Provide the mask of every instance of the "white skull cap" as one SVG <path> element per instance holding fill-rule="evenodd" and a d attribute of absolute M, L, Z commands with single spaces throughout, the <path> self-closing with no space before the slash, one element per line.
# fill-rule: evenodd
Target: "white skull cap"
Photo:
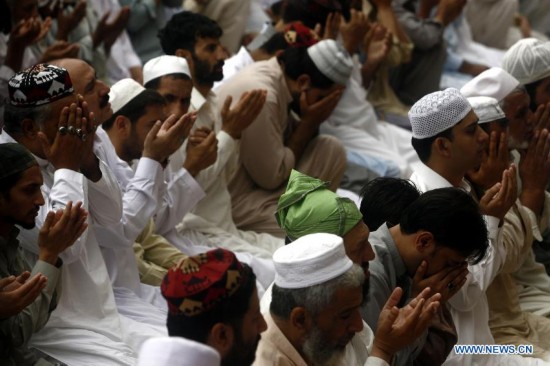
<path fill-rule="evenodd" d="M 506 53 L 502 62 L 502 67 L 519 81 L 523 85 L 529 84 L 540 80 L 550 76 L 550 42 L 544 42 L 534 38 L 527 38 L 519 41 L 512 46 Z"/>
<path fill-rule="evenodd" d="M 499 105 L 498 101 L 494 98 L 490 97 L 479 96 L 475 97 L 468 98 L 468 101 L 471 105 L 474 112 L 478 116 L 479 120 L 478 123 L 480 124 L 487 123 L 505 118 L 505 114 Z"/>
<path fill-rule="evenodd" d="M 465 84 L 459 91 L 467 98 L 479 96 L 483 96 L 495 98 L 500 102 L 506 97 L 520 84 L 518 80 L 501 68 L 493 67 L 483 72 Z"/>
<path fill-rule="evenodd" d="M 185 58 L 171 55 L 164 55 L 152 59 L 147 62 L 143 68 L 143 83 L 145 84 L 152 80 L 165 75 L 174 74 L 186 74 L 191 80 L 191 73 L 187 62 Z"/>
<path fill-rule="evenodd" d="M 472 109 L 467 99 L 456 88 L 449 88 L 444 90 L 428 94 L 415 103 L 411 108 L 408 114 L 412 129 L 412 136 L 417 139 L 423 139 L 432 137 L 452 127 L 461 121 Z"/>

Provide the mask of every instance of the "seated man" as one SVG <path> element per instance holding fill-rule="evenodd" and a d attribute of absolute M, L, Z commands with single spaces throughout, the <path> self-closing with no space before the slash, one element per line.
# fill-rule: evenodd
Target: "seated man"
<path fill-rule="evenodd" d="M 240 149 L 240 162 L 234 177 L 229 186 L 233 202 L 233 215 L 239 228 L 263 232 L 283 237 L 284 233 L 278 226 L 273 216 L 277 203 L 291 172 L 295 168 L 305 173 L 331 182 L 331 189 L 337 190 L 346 166 L 344 148 L 334 137 L 318 135 L 319 128 L 334 108 L 341 96 L 352 69 L 352 57 L 333 40 L 326 40 L 309 47 L 290 48 L 270 60 L 257 62 L 244 70 L 236 77 L 226 81 L 218 90 L 221 99 L 230 96 L 235 100 L 255 86 L 268 90 L 267 100 L 255 120 L 242 134 Z M 289 107 L 299 114 L 300 122 L 296 124 L 289 123 Z"/>
<path fill-rule="evenodd" d="M 347 345 L 364 326 L 359 310 L 363 302 L 363 284 L 365 280 L 365 271 L 346 256 L 342 239 L 332 234 L 313 234 L 302 237 L 280 249 L 274 255 L 274 261 L 277 273 L 273 289 L 273 296 L 269 313 L 265 313 L 268 328 L 259 344 L 255 366 L 273 365 L 340 364 L 344 359 Z M 438 301 L 430 302 L 425 306 L 424 299 L 415 299 L 407 307 L 410 312 L 407 316 L 394 307 L 403 293 L 397 288 L 388 301 L 380 318 L 381 326 L 374 339 L 372 349 L 363 348 L 364 360 L 354 364 L 377 365 L 389 365 L 396 351 L 407 344 L 424 331 L 433 312 L 439 305 Z M 397 317 L 402 317 L 403 322 L 396 322 Z M 407 323 L 414 318 L 414 324 Z"/>
<path fill-rule="evenodd" d="M 15 224 L 27 229 L 35 228 L 35 217 L 38 213 L 37 207 L 45 204 L 40 188 L 43 180 L 37 161 L 23 145 L 12 143 L 0 144 L 0 185 L 1 189 L 0 208 L 0 277 L 12 276 L 15 281 L 3 288 L 2 292 L 31 285 L 39 291 L 21 312 L 14 314 L 2 314 L 0 322 L 0 356 L 6 365 L 41 364 L 51 365 L 43 359 L 39 361 L 27 345 L 33 333 L 39 331 L 47 322 L 51 313 L 56 307 L 60 289 L 59 285 L 63 261 L 59 258 L 59 254 L 72 245 L 87 227 L 87 212 L 81 208 L 81 203 L 74 205 L 68 202 L 67 209 L 49 213 L 41 229 L 38 241 L 39 252 L 38 259 L 31 272 L 31 267 L 24 258 L 17 239 L 19 231 Z"/>
<path fill-rule="evenodd" d="M 222 360 L 221 365 L 228 366 L 239 365 L 248 366 L 252 364 L 261 333 L 267 328 L 259 307 L 259 300 L 255 282 L 255 274 L 249 266 L 238 261 L 233 253 L 224 249 L 216 249 L 192 257 L 188 257 L 169 270 L 161 286 L 162 293 L 168 303 L 169 311 L 167 323 L 168 332 L 171 337 L 182 337 L 213 347 L 220 355 Z"/>

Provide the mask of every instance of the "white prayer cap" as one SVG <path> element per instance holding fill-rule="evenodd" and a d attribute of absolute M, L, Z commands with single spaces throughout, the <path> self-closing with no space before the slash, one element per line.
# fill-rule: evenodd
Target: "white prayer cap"
<path fill-rule="evenodd" d="M 152 338 L 146 341 L 141 348 L 138 359 L 137 366 L 171 366 L 175 365 L 186 366 L 219 366 L 221 362 L 220 354 L 211 347 L 194 341 L 179 337 L 159 337 L 157 338 Z"/>
<path fill-rule="evenodd" d="M 432 137 L 452 127 L 461 121 L 472 109 L 466 98 L 455 88 L 449 88 L 444 90 L 428 94 L 415 103 L 411 108 L 408 114 L 412 129 L 412 137 L 419 139 L 423 139 Z"/>
<path fill-rule="evenodd" d="M 460 91 L 466 98 L 478 96 L 483 96 L 492 97 L 496 99 L 500 102 L 514 90 L 519 85 L 519 81 L 502 68 L 493 67 L 481 73 L 463 86 Z"/>
<path fill-rule="evenodd" d="M 152 80 L 165 75 L 174 74 L 178 73 L 187 75 L 191 79 L 191 73 L 187 62 L 185 58 L 171 55 L 163 55 L 150 60 L 144 65 L 143 70 L 143 83 L 145 84 Z"/>
<path fill-rule="evenodd" d="M 550 76 L 550 42 L 543 42 L 534 38 L 527 38 L 519 41 L 510 48 L 506 53 L 502 62 L 503 69 L 507 71 L 519 81 L 523 85 L 529 84 Z"/>
<path fill-rule="evenodd" d="M 490 97 L 479 96 L 475 97 L 466 98 L 472 107 L 474 112 L 478 117 L 479 119 L 478 124 L 486 123 L 498 120 L 505 118 L 505 114 L 499 105 L 499 102 L 494 98 Z"/>
<path fill-rule="evenodd" d="M 146 90 L 143 86 L 134 80 L 130 78 L 126 78 L 121 80 L 116 83 L 110 88 L 109 97 L 109 101 L 112 107 L 113 113 L 117 113 L 118 111 L 141 93 Z"/>
<path fill-rule="evenodd" d="M 336 235 L 323 233 L 318 233 L 303 236 L 291 243 L 278 249 L 273 255 L 273 259 L 276 272 L 275 283 L 278 287 L 290 289 L 305 288 L 326 282 L 339 276 L 346 272 L 352 267 L 353 263 L 346 255 L 344 246 L 343 239 Z"/>
<path fill-rule="evenodd" d="M 346 50 L 339 46 L 336 41 L 329 39 L 318 42 L 314 45 L 309 47 L 307 51 L 313 62 L 322 74 L 331 80 L 338 84 L 345 85 L 351 75 L 353 64 L 352 59 Z"/>

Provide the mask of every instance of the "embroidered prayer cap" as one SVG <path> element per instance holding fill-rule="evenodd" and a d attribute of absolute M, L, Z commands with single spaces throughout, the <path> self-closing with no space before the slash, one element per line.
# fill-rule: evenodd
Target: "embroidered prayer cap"
<path fill-rule="evenodd" d="M 419 139 L 423 139 L 432 137 L 452 127 L 461 121 L 472 109 L 466 98 L 455 88 L 449 88 L 444 90 L 428 94 L 422 98 L 413 105 L 408 113 L 412 128 L 412 137 Z"/>
<path fill-rule="evenodd" d="M 505 114 L 499 105 L 498 101 L 494 98 L 490 97 L 478 96 L 480 97 L 475 97 L 467 98 L 474 112 L 478 116 L 479 120 L 478 123 L 481 124 L 490 122 L 506 118 Z"/>
<path fill-rule="evenodd" d="M 245 265 L 238 261 L 234 253 L 225 249 L 220 248 L 186 258 L 168 271 L 161 285 L 162 296 L 167 300 L 170 313 L 175 315 L 179 314 L 190 317 L 199 315 L 216 307 L 223 301 L 227 301 L 239 288 L 246 279 Z"/>
<path fill-rule="evenodd" d="M 127 104 L 144 91 L 146 90 L 143 86 L 134 80 L 130 78 L 126 78 L 121 80 L 116 83 L 110 88 L 109 97 L 109 101 L 111 105 L 114 114 L 116 113 Z"/>
<path fill-rule="evenodd" d="M 37 162 L 32 154 L 22 145 L 18 143 L 2 143 L 0 146 L 0 179 L 2 179 L 24 171 L 37 164 Z"/>
<path fill-rule="evenodd" d="M 138 359 L 137 366 L 171 366 L 175 365 L 186 366 L 219 366 L 221 362 L 220 354 L 213 348 L 204 344 L 180 337 L 156 337 L 148 340 L 142 345 Z"/>
<path fill-rule="evenodd" d="M 317 34 L 312 30 L 306 26 L 299 22 L 294 22 L 285 27 L 284 33 L 284 37 L 287 43 L 291 47 L 309 47 L 319 42 L 319 38 Z"/>
<path fill-rule="evenodd" d="M 185 58 L 171 55 L 163 55 L 150 60 L 144 65 L 143 70 L 143 83 L 145 84 L 152 80 L 157 78 L 163 76 L 171 74 L 186 74 L 191 80 L 191 73 L 187 62 Z"/>
<path fill-rule="evenodd" d="M 550 76 L 550 42 L 545 42 L 532 38 L 527 38 L 519 41 L 507 50 L 504 56 L 502 63 L 502 67 L 519 81 L 523 85 L 532 83 Z"/>
<path fill-rule="evenodd" d="M 460 91 L 466 98 L 480 96 L 492 97 L 496 99 L 500 102 L 506 97 L 520 84 L 519 81 L 502 68 L 494 67 L 479 74 L 463 86 Z"/>
<path fill-rule="evenodd" d="M 337 42 L 331 39 L 323 40 L 309 47 L 307 51 L 313 62 L 322 74 L 337 84 L 345 85 L 351 75 L 353 64 L 352 58 L 345 49 L 340 46 Z"/>
<path fill-rule="evenodd" d="M 291 243 L 280 248 L 273 254 L 273 258 L 276 274 L 274 283 L 281 288 L 294 289 L 305 288 L 324 283 L 343 274 L 351 268 L 353 263 L 346 254 L 342 238 L 333 234 L 321 233 L 317 233 L 304 236 Z"/>
<path fill-rule="evenodd" d="M 8 85 L 10 100 L 10 104 L 17 107 L 34 107 L 51 103 L 74 93 L 74 89 L 71 79 L 67 70 L 57 66 L 42 63 L 18 72 L 9 80 Z"/>
<path fill-rule="evenodd" d="M 305 235 L 319 232 L 330 233 L 340 236 L 344 236 L 363 218 L 355 203 L 348 198 L 340 197 L 327 188 L 328 183 L 301 173 L 296 170 L 292 170 L 286 190 L 279 199 L 276 217 L 279 226 L 284 229 L 289 239 L 294 240 Z"/>

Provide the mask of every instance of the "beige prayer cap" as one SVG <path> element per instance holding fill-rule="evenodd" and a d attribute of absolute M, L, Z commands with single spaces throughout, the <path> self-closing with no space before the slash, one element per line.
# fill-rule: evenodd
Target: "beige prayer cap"
<path fill-rule="evenodd" d="M 520 84 L 518 80 L 501 68 L 493 67 L 481 73 L 463 86 L 460 91 L 467 98 L 479 96 L 483 96 L 495 98 L 499 102 L 505 98 Z"/>
<path fill-rule="evenodd" d="M 333 234 L 319 233 L 304 236 L 280 248 L 273 255 L 273 260 L 276 272 L 275 283 L 278 287 L 289 289 L 307 288 L 319 284 L 324 283 L 345 273 L 352 267 L 353 263 L 346 254 L 342 238 Z"/>
<path fill-rule="evenodd" d="M 150 81 L 159 77 L 171 74 L 186 74 L 191 80 L 191 73 L 187 62 L 185 58 L 171 55 L 163 55 L 150 60 L 143 66 L 143 83 L 146 84 Z"/>
<path fill-rule="evenodd" d="M 114 114 L 116 113 L 127 104 L 144 91 L 146 90 L 143 86 L 134 80 L 130 78 L 126 78 L 121 80 L 116 83 L 110 88 L 109 97 L 109 101 L 111 105 Z"/>
<path fill-rule="evenodd" d="M 137 366 L 171 366 L 175 365 L 186 366 L 219 366 L 221 362 L 221 358 L 218 352 L 210 346 L 180 337 L 159 337 L 157 338 L 152 338 L 146 341 L 141 348 L 138 359 Z"/>
<path fill-rule="evenodd" d="M 449 88 L 444 90 L 428 94 L 415 103 L 411 108 L 408 114 L 412 129 L 412 136 L 417 139 L 423 139 L 432 137 L 452 127 L 461 121 L 472 109 L 466 98 L 455 88 Z"/>
<path fill-rule="evenodd" d="M 345 85 L 350 77 L 353 69 L 353 63 L 352 59 L 346 50 L 339 45 L 333 40 L 329 39 L 318 42 L 314 45 L 309 47 L 307 51 L 313 62 L 322 74 L 337 84 Z"/>
<path fill-rule="evenodd" d="M 502 62 L 503 69 L 507 71 L 519 81 L 523 85 L 532 83 L 550 76 L 550 42 L 544 42 L 534 38 L 527 38 L 519 41 L 510 48 L 506 53 Z"/>
<path fill-rule="evenodd" d="M 478 97 L 474 97 L 468 98 L 468 101 L 471 105 L 474 112 L 478 117 L 479 119 L 478 123 L 480 124 L 487 123 L 498 120 L 506 118 L 505 114 L 499 105 L 498 101 L 495 98 L 480 96 Z"/>

